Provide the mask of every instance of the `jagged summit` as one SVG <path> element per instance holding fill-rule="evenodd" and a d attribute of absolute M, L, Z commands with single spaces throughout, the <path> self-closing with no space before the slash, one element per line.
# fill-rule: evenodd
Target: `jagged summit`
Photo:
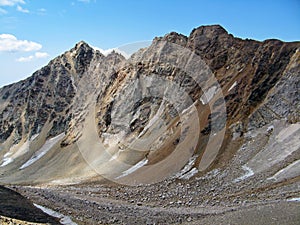
<path fill-rule="evenodd" d="M 186 36 L 182 34 L 180 34 L 176 32 L 171 32 L 162 37 L 155 38 L 154 40 L 160 40 L 167 41 L 178 44 L 185 47 L 189 39 L 191 39 L 196 36 L 200 39 L 214 39 L 220 36 L 227 36 L 229 35 L 227 31 L 220 25 L 202 25 L 204 26 L 200 26 L 197 28 L 193 29 L 189 36 Z"/>
<path fill-rule="evenodd" d="M 80 41 L 77 43 L 76 43 L 75 47 L 80 47 L 82 45 L 88 47 L 90 47 L 91 48 L 88 43 L 82 40 Z"/>
<path fill-rule="evenodd" d="M 229 33 L 220 25 L 206 25 L 204 26 L 200 26 L 197 28 L 193 29 L 190 35 L 194 35 L 192 34 L 195 33 L 195 32 L 205 36 L 210 37 L 222 35 L 225 35 Z"/>
<path fill-rule="evenodd" d="M 95 51 L 95 49 L 89 45 L 89 44 L 84 41 L 79 41 L 79 42 L 75 44 L 75 46 L 70 50 L 66 52 L 73 52 L 82 51 L 84 52 Z"/>

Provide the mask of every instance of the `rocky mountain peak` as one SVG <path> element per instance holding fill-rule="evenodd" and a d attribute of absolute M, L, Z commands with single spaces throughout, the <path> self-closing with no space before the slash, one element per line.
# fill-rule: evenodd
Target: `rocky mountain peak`
<path fill-rule="evenodd" d="M 208 38 L 211 38 L 217 36 L 224 35 L 228 35 L 228 32 L 220 25 L 210 25 L 208 26 L 201 26 L 192 30 L 191 35 L 191 36 L 196 35 L 200 35 L 204 36 Z"/>
<path fill-rule="evenodd" d="M 165 41 L 171 42 L 179 45 L 184 46 L 186 45 L 188 39 L 185 35 L 177 33 L 178 32 L 172 32 L 168 34 L 163 37 L 162 40 Z"/>
<path fill-rule="evenodd" d="M 233 37 L 233 36 L 228 34 L 228 33 L 222 26 L 218 25 L 211 25 L 207 26 L 201 26 L 192 30 L 192 31 L 188 37 L 182 34 L 180 34 L 176 32 L 171 32 L 162 37 L 155 37 L 154 42 L 161 40 L 177 44 L 186 47 L 190 47 L 196 44 L 199 45 L 203 45 L 202 48 L 207 47 L 208 44 L 217 40 L 224 41 L 226 38 L 226 40 L 234 38 Z M 196 48 L 192 47 L 193 51 Z"/>
<path fill-rule="evenodd" d="M 84 41 L 78 41 L 80 42 L 76 43 L 74 47 L 70 50 L 71 52 L 74 51 L 78 51 L 80 50 L 85 51 L 89 51 L 94 50 L 91 46 Z"/>

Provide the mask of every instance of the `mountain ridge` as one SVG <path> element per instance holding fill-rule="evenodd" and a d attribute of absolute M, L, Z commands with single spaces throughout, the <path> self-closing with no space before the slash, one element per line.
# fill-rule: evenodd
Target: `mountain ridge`
<path fill-rule="evenodd" d="M 91 88 L 83 89 L 83 94 L 93 94 L 92 90 L 97 89 L 95 118 L 98 137 L 108 146 L 115 145 L 118 150 L 116 154 L 132 166 L 145 157 L 149 159 L 149 164 L 161 161 L 176 148 L 179 139 L 177 126 L 172 125 L 179 117 L 181 112 L 175 112 L 173 106 L 155 97 L 142 97 L 154 93 L 163 93 L 165 83 L 160 83 L 156 80 L 147 80 L 150 74 L 157 74 L 162 78 L 170 79 L 188 92 L 197 110 L 201 129 L 199 135 L 199 140 L 192 154 L 198 156 L 194 166 L 200 168 L 211 132 L 212 121 L 216 121 L 219 131 L 225 128 L 225 135 L 220 152 L 211 153 L 217 160 L 209 159 L 201 172 L 211 169 L 221 161 L 225 164 L 232 156 L 228 157 L 228 152 L 236 152 L 240 145 L 233 150 L 228 150 L 236 137 L 240 142 L 244 139 L 244 135 L 252 129 L 257 129 L 276 120 L 288 119 L 292 123 L 299 122 L 296 105 L 282 103 L 278 93 L 284 93 L 283 83 L 289 82 L 296 84 L 290 87 L 291 93 L 289 102 L 299 102 L 297 86 L 299 82 L 298 76 L 288 75 L 299 73 L 299 42 L 284 42 L 277 40 L 266 40 L 262 42 L 252 40 L 236 38 L 219 25 L 213 25 L 194 28 L 188 37 L 174 32 L 153 39 L 152 45 L 134 53 L 128 61 L 120 53 L 113 52 L 106 56 L 83 41 L 78 42 L 73 48 L 52 60 L 44 67 L 25 80 L 0 88 L 0 134 L 2 163 L 2 168 L 11 167 L 10 173 L 5 170 L 4 174 L 26 174 L 29 168 L 24 171 L 15 171 L 15 165 L 5 163 L 10 151 L 11 160 L 20 161 L 16 165 L 20 166 L 25 162 L 48 140 L 64 133 L 64 137 L 55 148 L 61 155 L 64 149 L 69 149 L 78 162 L 80 156 L 76 143 L 84 134 L 81 129 L 90 113 L 88 100 L 78 101 L 78 88 L 86 85 Z M 214 75 L 223 93 L 226 106 L 226 120 L 224 124 L 224 115 L 211 110 L 209 105 L 202 100 L 203 94 L 213 90 L 214 84 L 209 84 L 206 90 L 202 90 L 193 79 L 174 67 L 158 61 L 159 49 L 172 49 L 172 44 L 178 45 L 201 58 L 201 62 L 205 63 Z M 128 155 L 122 153 L 123 145 L 139 135 L 151 135 L 150 130 L 145 130 L 160 109 L 167 121 L 168 130 L 160 134 L 162 139 L 152 143 L 160 150 L 156 151 L 152 149 L 139 153 L 128 151 Z M 33 145 L 23 153 L 18 153 L 18 148 L 28 142 Z M 221 98 L 215 99 L 217 95 L 208 100 L 216 107 L 220 107 Z M 170 62 L 175 59 L 163 52 L 161 56 L 165 56 Z M 137 93 L 131 97 L 121 97 L 126 93 Z M 48 182 L 58 177 L 50 173 Z M 71 161 L 69 171 L 77 164 Z M 131 109 L 130 101 L 138 101 Z M 29 175 L 28 180 L 36 179 L 33 175 Z M 36 140 L 30 141 L 37 135 L 41 135 Z M 74 110 L 74 105 L 78 104 L 78 110 Z M 9 180 L 13 181 L 13 176 L 9 175 Z M 141 74 L 144 81 L 139 81 Z M 186 108 L 191 103 L 184 103 Z M 25 154 L 24 160 L 19 155 Z M 121 140 L 127 140 L 121 145 Z M 54 170 L 59 171 L 60 166 Z M 181 168 L 176 168 L 172 173 Z M 287 107 L 291 110 L 283 110 Z M 179 56 L 184 59 L 185 55 Z M 150 91 L 146 92 L 147 87 Z M 19 181 L 24 182 L 23 178 Z"/>

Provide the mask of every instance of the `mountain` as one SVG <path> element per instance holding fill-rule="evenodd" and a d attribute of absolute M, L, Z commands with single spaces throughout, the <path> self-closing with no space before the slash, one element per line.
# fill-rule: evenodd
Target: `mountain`
<path fill-rule="evenodd" d="M 299 115 L 300 42 L 284 42 L 273 39 L 262 42 L 234 37 L 219 25 L 197 27 L 188 37 L 174 32 L 155 38 L 150 46 L 139 50 L 128 59 L 115 52 L 105 56 L 82 41 L 73 48 L 54 59 L 27 79 L 0 89 L 0 182 L 7 184 L 35 184 L 60 185 L 112 181 L 121 185 L 155 184 L 159 182 L 198 182 L 202 180 L 203 190 L 217 189 L 220 196 L 229 190 L 237 193 L 250 191 L 254 188 L 266 189 L 277 185 L 287 187 L 296 183 L 300 175 L 300 159 L 299 136 L 300 132 Z M 299 188 L 292 188 L 292 193 L 299 193 Z"/>

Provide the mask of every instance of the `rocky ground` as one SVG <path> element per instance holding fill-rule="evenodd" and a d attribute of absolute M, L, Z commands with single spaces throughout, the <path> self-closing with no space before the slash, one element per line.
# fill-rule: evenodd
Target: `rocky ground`
<path fill-rule="evenodd" d="M 94 178 L 85 183 L 68 185 L 59 185 L 51 183 L 32 186 L 10 186 L 10 188 L 20 193 L 38 205 L 44 206 L 69 217 L 78 224 L 224 224 L 300 224 L 300 181 L 298 160 L 300 156 L 300 152 L 297 143 L 300 131 L 299 124 L 290 124 L 285 121 L 275 121 L 272 125 L 272 131 L 269 125 L 248 133 L 242 138 L 237 138 L 219 158 L 210 171 L 197 174 L 189 178 L 174 176 L 158 183 L 130 186 L 108 182 Z M 229 164 L 222 163 L 225 158 L 229 158 Z M 237 152 L 231 150 L 238 148 Z"/>
<path fill-rule="evenodd" d="M 251 184 L 243 184 L 227 183 L 223 177 L 212 173 L 207 176 L 200 178 L 195 178 L 189 181 L 171 179 L 154 185 L 141 185 L 133 187 L 107 184 L 90 184 L 54 187 L 34 187 L 14 186 L 13 188 L 36 203 L 52 209 L 70 217 L 78 224 L 299 224 L 300 218 L 300 204 L 299 200 L 300 182 L 299 177 L 289 181 L 271 184 L 266 181 L 251 180 Z"/>

